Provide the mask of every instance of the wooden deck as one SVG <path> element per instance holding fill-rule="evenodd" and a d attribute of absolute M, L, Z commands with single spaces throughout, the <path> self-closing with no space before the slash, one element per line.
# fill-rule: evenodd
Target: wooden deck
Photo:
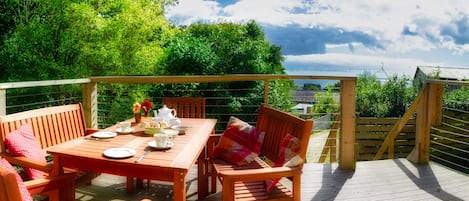
<path fill-rule="evenodd" d="M 336 163 L 330 164 L 307 163 L 304 168 L 304 172 L 302 176 L 302 200 L 345 200 L 349 201 L 376 200 L 446 200 L 469 200 L 469 176 L 452 170 L 432 162 L 427 165 L 415 165 L 404 159 L 396 159 L 394 160 L 386 160 L 359 162 L 357 164 L 356 171 L 343 171 L 338 169 Z M 146 199 L 158 201 L 172 200 L 172 188 L 170 184 L 163 184 L 154 182 L 152 188 L 142 190 L 134 194 L 125 194 L 125 178 L 108 175 L 102 175 L 93 181 L 93 185 L 80 188 L 76 190 L 77 200 L 84 201 L 98 201 L 110 200 L 114 201 L 125 200 L 139 200 Z M 196 180 L 189 180 L 188 191 L 188 200 L 197 200 L 196 191 Z M 221 200 L 220 192 L 204 200 L 206 201 Z M 196 174 L 194 169 L 188 177 L 194 178 Z"/>

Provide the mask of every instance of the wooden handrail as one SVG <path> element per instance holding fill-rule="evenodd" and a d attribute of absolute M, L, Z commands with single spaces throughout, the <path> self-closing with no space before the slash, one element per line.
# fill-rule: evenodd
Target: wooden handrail
<path fill-rule="evenodd" d="M 188 83 L 192 82 L 196 83 L 219 82 L 248 81 L 261 80 L 295 79 L 302 79 L 325 80 L 346 80 L 355 81 L 358 79 L 355 77 L 341 76 L 319 76 L 297 75 L 289 75 L 267 74 L 233 74 L 231 75 L 207 75 L 199 76 L 201 75 L 193 76 L 117 76 L 95 77 L 90 77 L 91 82 L 97 82 L 120 83 Z"/>
<path fill-rule="evenodd" d="M 421 90 L 413 103 L 400 120 L 396 122 L 384 141 L 380 148 L 376 154 L 373 160 L 379 160 L 382 156 L 383 155 L 385 150 L 387 149 L 391 142 L 393 142 L 402 129 L 406 124 L 416 110 L 425 93 L 425 88 Z"/>

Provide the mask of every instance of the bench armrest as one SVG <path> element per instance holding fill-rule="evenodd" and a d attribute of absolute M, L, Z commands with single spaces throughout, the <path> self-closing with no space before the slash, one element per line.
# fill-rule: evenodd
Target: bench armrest
<path fill-rule="evenodd" d="M 12 164 L 18 165 L 24 167 L 32 168 L 43 171 L 47 173 L 49 173 L 52 169 L 52 164 L 50 164 L 46 162 L 34 160 L 26 157 L 14 157 L 7 154 L 2 153 L 0 157 L 4 158 Z"/>
<path fill-rule="evenodd" d="M 233 170 L 221 171 L 217 174 L 223 178 L 223 182 L 248 181 L 257 181 L 262 180 L 273 179 L 283 177 L 287 177 L 300 176 L 301 172 L 301 167 L 273 167 L 271 168 L 250 169 L 244 170 Z"/>
<path fill-rule="evenodd" d="M 212 156 L 213 152 L 215 147 L 222 135 L 223 134 L 211 134 L 207 142 L 207 154 L 209 157 Z"/>
<path fill-rule="evenodd" d="M 89 128 L 88 127 L 85 131 L 85 136 L 92 134 L 99 131 L 99 129 Z"/>

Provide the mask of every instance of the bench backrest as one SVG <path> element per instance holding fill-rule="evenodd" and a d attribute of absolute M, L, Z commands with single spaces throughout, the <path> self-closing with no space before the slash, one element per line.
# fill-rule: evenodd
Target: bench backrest
<path fill-rule="evenodd" d="M 261 131 L 265 131 L 265 135 L 264 142 L 262 146 L 261 154 L 265 156 L 272 161 L 276 161 L 279 155 L 279 150 L 282 142 L 286 134 L 288 133 L 300 139 L 301 141 L 301 148 L 300 156 L 305 159 L 310 136 L 312 131 L 313 121 L 312 119 L 305 120 L 288 113 L 275 109 L 264 104 L 261 105 L 256 125 L 256 128 Z"/>
<path fill-rule="evenodd" d="M 0 126 L 1 152 L 5 153 L 5 136 L 11 132 L 17 129 L 24 124 L 29 124 L 33 130 L 35 136 L 43 149 L 73 139 L 84 136 L 86 131 L 86 122 L 85 124 L 83 109 L 81 104 L 70 104 L 72 105 L 54 106 L 32 110 L 6 115 L 0 117 Z"/>

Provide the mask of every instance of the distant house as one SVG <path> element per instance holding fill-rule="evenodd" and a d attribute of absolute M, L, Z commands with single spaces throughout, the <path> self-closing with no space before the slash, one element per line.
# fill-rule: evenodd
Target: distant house
<path fill-rule="evenodd" d="M 454 67 L 424 66 L 418 66 L 413 81 L 415 86 L 420 86 L 427 80 L 433 79 L 434 80 L 445 80 L 464 81 L 468 81 L 469 79 L 469 68 Z M 452 87 L 447 88 L 447 90 L 451 90 L 459 87 L 455 86 L 452 86 Z"/>
<path fill-rule="evenodd" d="M 309 112 L 313 106 L 313 104 L 298 103 L 298 104 L 294 106 L 291 108 L 292 112 L 297 112 L 299 114 L 305 114 L 309 113 Z"/>
<path fill-rule="evenodd" d="M 292 93 L 293 101 L 296 103 L 312 103 L 316 102 L 314 95 L 317 93 L 321 93 L 321 92 L 310 90 L 292 90 L 291 93 Z"/>
<path fill-rule="evenodd" d="M 469 68 L 454 67 L 424 66 L 418 66 L 416 72 L 414 76 L 414 80 L 424 81 L 429 79 L 450 80 L 466 81 L 469 80 Z"/>

